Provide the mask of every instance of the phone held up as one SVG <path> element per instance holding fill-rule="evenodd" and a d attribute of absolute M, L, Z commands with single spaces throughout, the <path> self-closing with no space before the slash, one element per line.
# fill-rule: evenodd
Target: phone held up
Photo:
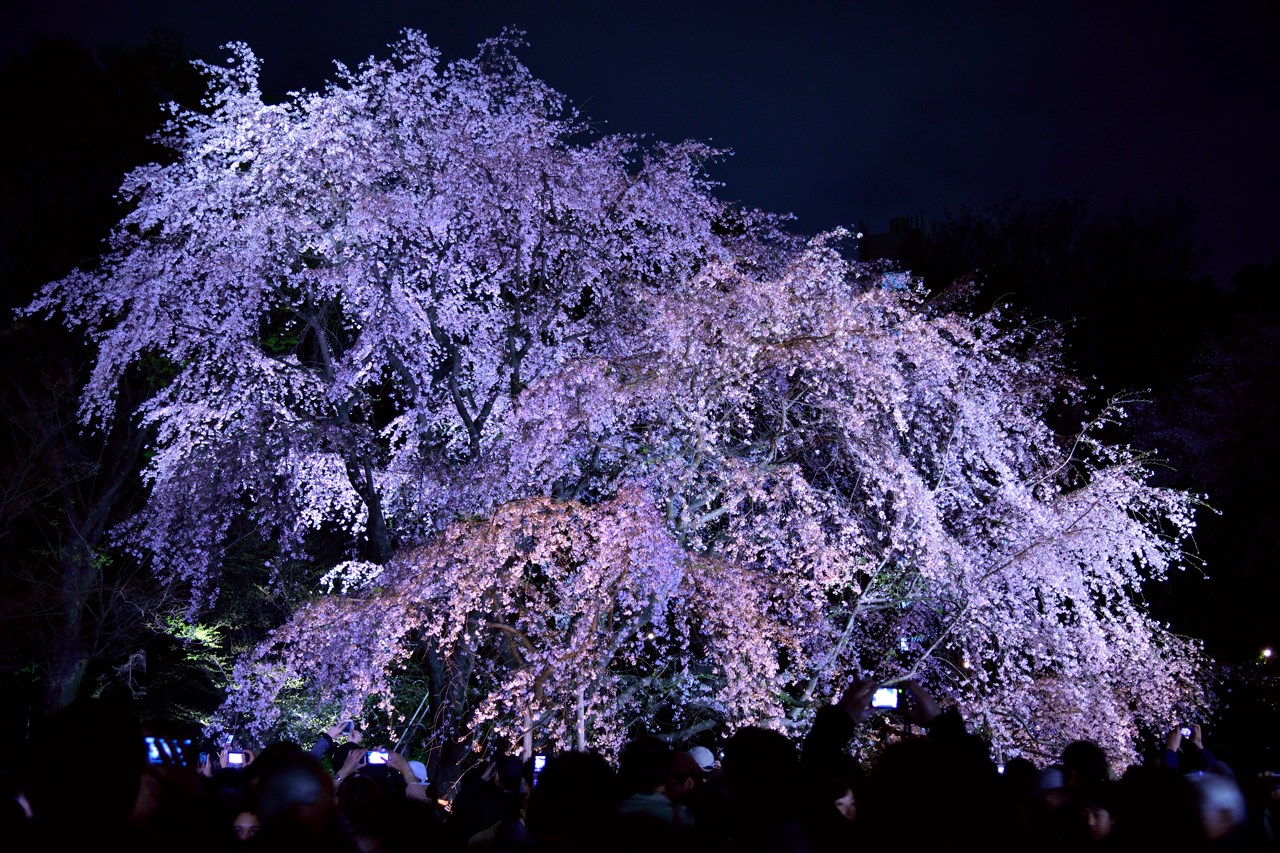
<path fill-rule="evenodd" d="M 872 696 L 871 707 L 878 709 L 896 709 L 899 705 L 900 692 L 899 688 L 893 687 L 878 687 Z"/>
<path fill-rule="evenodd" d="M 145 736 L 148 762 L 154 765 L 170 765 L 187 766 L 189 761 L 189 753 L 191 745 L 191 739 L 180 739 L 150 736 Z"/>
<path fill-rule="evenodd" d="M 532 784 L 536 787 L 540 775 L 545 766 L 547 759 L 547 755 L 539 753 L 533 756 L 532 780 Z"/>
<path fill-rule="evenodd" d="M 371 750 L 366 752 L 366 764 L 386 764 L 388 759 L 388 751 L 384 750 Z"/>
<path fill-rule="evenodd" d="M 1192 728 L 1189 726 L 1183 726 L 1180 731 L 1182 737 L 1192 737 Z"/>

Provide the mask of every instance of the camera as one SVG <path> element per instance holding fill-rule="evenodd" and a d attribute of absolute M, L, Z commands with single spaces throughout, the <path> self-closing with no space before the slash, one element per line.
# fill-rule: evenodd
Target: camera
<path fill-rule="evenodd" d="M 148 763 L 157 765 L 165 763 L 162 751 L 162 739 L 151 736 L 146 736 L 145 740 L 147 748 Z M 167 753 L 167 745 L 163 751 Z"/>
<path fill-rule="evenodd" d="M 899 702 L 899 689 L 894 687 L 880 687 L 874 692 L 871 703 L 872 708 L 893 709 L 897 709 Z"/>
<path fill-rule="evenodd" d="M 1182 737 L 1191 737 L 1193 732 L 1192 728 L 1189 726 L 1184 726 L 1180 729 Z"/>
<path fill-rule="evenodd" d="M 366 752 L 366 763 L 371 764 L 386 764 L 388 759 L 388 751 L 384 750 L 372 750 Z"/>
<path fill-rule="evenodd" d="M 227 763 L 228 767 L 243 767 L 245 757 L 243 752 L 239 751 L 232 751 L 227 753 Z"/>
<path fill-rule="evenodd" d="M 179 740 L 153 736 L 145 736 L 148 763 L 156 765 L 176 764 L 187 767 L 188 761 L 188 751 L 192 742 L 188 739 Z"/>

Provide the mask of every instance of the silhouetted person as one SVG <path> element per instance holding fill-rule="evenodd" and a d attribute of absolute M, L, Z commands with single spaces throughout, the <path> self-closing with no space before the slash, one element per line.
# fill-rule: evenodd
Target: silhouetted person
<path fill-rule="evenodd" d="M 31 839 L 40 848 L 49 850 L 122 849 L 132 846 L 131 820 L 148 763 L 140 723 L 126 707 L 108 700 L 80 700 L 35 722 L 22 753 L 20 786 L 31 809 Z M 93 783 L 86 788 L 82 775 L 87 763 L 93 767 Z"/>
<path fill-rule="evenodd" d="M 1206 849 L 1200 822 L 1197 794 L 1188 778 L 1168 767 L 1138 765 L 1127 769 L 1117 784 L 1118 800 L 1111 836 L 1111 845 L 1114 850 L 1130 852 L 1161 850 L 1197 851 Z"/>
<path fill-rule="evenodd" d="M 1018 826 L 1003 794 L 998 773 L 986 740 L 969 732 L 957 707 L 942 709 L 917 681 L 902 681 L 907 700 L 895 712 L 927 730 L 927 736 L 907 736 L 885 748 L 872 766 L 858 818 L 861 832 L 870 845 L 890 844 L 899 850 L 969 849 L 980 848 L 1007 849 L 1016 846 Z"/>
<path fill-rule="evenodd" d="M 261 752 L 249 768 L 257 773 L 256 787 L 261 827 L 257 834 L 245 843 L 255 850 L 296 850 L 311 853 L 359 853 L 359 847 L 349 825 L 340 815 L 337 805 L 333 781 L 322 762 L 296 744 L 274 744 Z"/>
<path fill-rule="evenodd" d="M 526 820 L 527 838 L 519 849 L 560 853 L 584 853 L 617 849 L 614 815 L 619 801 L 615 771 L 602 756 L 590 753 L 571 751 L 550 756 L 530 796 Z"/>
<path fill-rule="evenodd" d="M 517 756 L 499 753 L 490 764 L 463 778 L 446 822 L 446 832 L 451 844 L 461 850 L 475 834 L 489 829 L 502 820 L 513 820 L 522 813 L 527 795 L 523 777 L 524 762 Z"/>
<path fill-rule="evenodd" d="M 722 764 L 729 802 L 729 838 L 724 850 L 732 853 L 810 853 L 813 849 L 802 828 L 800 803 L 799 755 L 795 746 L 781 733 L 764 727 L 747 726 L 737 730 L 726 742 Z"/>

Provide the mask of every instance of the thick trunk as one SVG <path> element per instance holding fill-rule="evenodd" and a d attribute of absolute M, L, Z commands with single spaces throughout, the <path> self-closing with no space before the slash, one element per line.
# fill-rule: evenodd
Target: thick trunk
<path fill-rule="evenodd" d="M 427 656 L 432 696 L 434 729 L 439 735 L 431 757 L 432 775 L 442 796 L 451 798 L 455 787 L 465 770 L 466 761 L 471 757 L 470 743 L 460 743 L 458 736 L 466 720 L 468 687 L 475 656 L 468 651 L 446 658 L 433 649 L 428 651 Z"/>
<path fill-rule="evenodd" d="M 76 656 L 68 653 L 58 655 L 50 664 L 43 680 L 42 712 L 48 714 L 70 705 L 78 696 L 81 683 L 87 667 L 87 658 L 83 655 Z"/>
<path fill-rule="evenodd" d="M 370 547 L 375 563 L 384 564 L 389 562 L 393 554 L 391 538 L 382 509 L 380 497 L 375 490 L 371 490 L 370 495 L 366 500 L 369 520 L 368 533 Z"/>
<path fill-rule="evenodd" d="M 50 713 L 71 704 L 77 697 L 89 658 L 85 642 L 85 616 L 94 585 L 96 570 L 92 551 L 81 544 L 65 547 L 60 564 L 61 569 L 59 615 L 52 626 L 43 690 L 43 712 Z"/>

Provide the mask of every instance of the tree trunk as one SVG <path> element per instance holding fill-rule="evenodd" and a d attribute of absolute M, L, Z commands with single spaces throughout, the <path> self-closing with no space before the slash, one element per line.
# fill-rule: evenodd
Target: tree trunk
<path fill-rule="evenodd" d="M 88 664 L 88 656 L 83 634 L 85 626 L 84 619 L 94 581 L 95 569 L 92 550 L 79 543 L 65 546 L 59 562 L 61 568 L 59 614 L 53 625 L 43 683 L 42 711 L 47 714 L 67 706 L 76 699 Z"/>
<path fill-rule="evenodd" d="M 475 655 L 467 651 L 446 658 L 435 649 L 428 649 L 426 655 L 433 708 L 431 715 L 436 743 L 429 758 L 432 765 L 432 775 L 442 796 L 450 798 L 465 769 L 464 764 L 471 753 L 470 743 L 460 743 L 458 736 L 462 729 L 468 711 L 467 700 L 469 682 Z"/>
<path fill-rule="evenodd" d="M 78 697 L 80 686 L 87 668 L 87 658 L 83 655 L 57 654 L 51 661 L 43 679 L 42 713 L 48 714 L 70 705 Z"/>

